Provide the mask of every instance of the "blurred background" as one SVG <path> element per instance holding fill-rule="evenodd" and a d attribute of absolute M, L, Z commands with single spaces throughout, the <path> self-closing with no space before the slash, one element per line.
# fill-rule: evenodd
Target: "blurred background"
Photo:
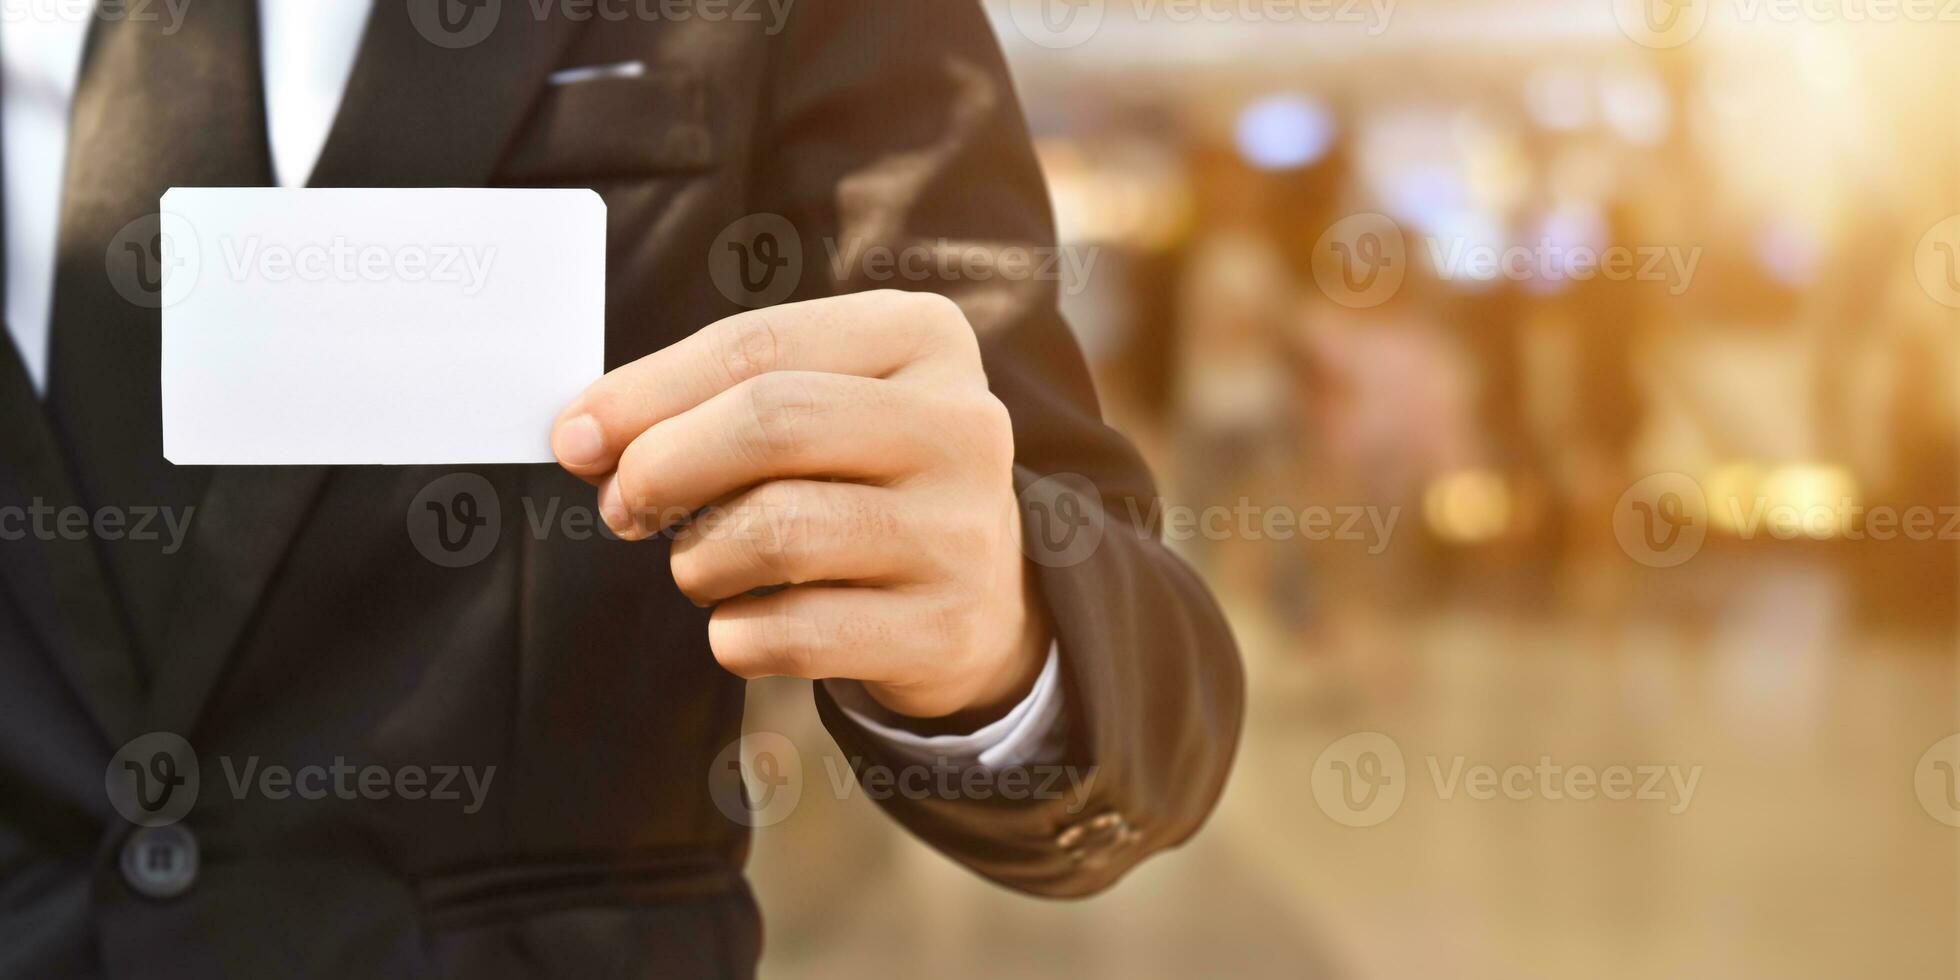
<path fill-rule="evenodd" d="M 1172 544 L 1205 572 L 1234 622 L 1247 663 L 1251 705 L 1237 768 L 1216 816 L 1196 839 L 1084 904 L 1022 899 L 973 877 L 911 840 L 857 792 L 833 793 L 821 758 L 839 764 L 798 683 L 754 684 L 748 726 L 793 737 L 808 783 L 791 818 L 758 831 L 751 868 L 768 925 L 764 975 L 996 977 L 1952 977 L 1960 974 L 1960 686 L 1955 647 L 1960 498 L 1960 6 L 1941 2 L 1724 0 L 1003 0 L 989 5 L 1037 137 L 1065 246 L 1061 288 L 1113 422 L 1142 446 L 1160 477 Z M 1637 776 L 1620 798 L 1562 791 L 1623 766 Z M 1464 781 L 1479 766 L 1500 773 L 1498 790 Z"/>

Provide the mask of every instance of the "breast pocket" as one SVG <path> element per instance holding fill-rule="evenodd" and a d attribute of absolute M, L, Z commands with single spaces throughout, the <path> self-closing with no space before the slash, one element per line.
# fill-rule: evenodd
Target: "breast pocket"
<path fill-rule="evenodd" d="M 683 69 L 662 69 L 633 74 L 564 72 L 558 76 L 567 80 L 549 86 L 502 169 L 502 177 L 516 183 L 564 183 L 667 175 L 710 169 L 717 164 L 717 144 L 711 123 L 709 87 L 701 73 Z"/>

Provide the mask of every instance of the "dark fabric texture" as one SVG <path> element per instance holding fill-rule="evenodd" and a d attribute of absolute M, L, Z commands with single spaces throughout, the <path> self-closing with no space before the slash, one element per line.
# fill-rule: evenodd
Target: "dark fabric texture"
<path fill-rule="evenodd" d="M 99 24 L 78 107 L 58 285 L 53 425 L 8 346 L 0 375 L 0 507 L 97 505 L 125 494 L 197 501 L 187 541 L 156 593 L 110 547 L 60 536 L 0 545 L 0 977 L 748 977 L 761 951 L 761 924 L 742 874 L 749 832 L 715 806 L 740 780 L 715 757 L 740 734 L 744 685 L 714 663 L 706 618 L 673 587 L 666 546 L 537 529 L 550 514 L 592 505 L 592 489 L 551 466 L 473 467 L 499 503 L 495 545 L 481 561 L 451 569 L 424 558 L 405 527 L 419 493 L 452 470 L 422 467 L 213 468 L 190 484 L 159 466 L 153 346 L 103 353 L 80 343 L 108 325 L 154 331 L 156 313 L 130 307 L 103 276 L 105 242 L 167 183 L 264 183 L 258 82 L 209 43 L 253 47 L 237 0 L 190 5 L 184 50 L 152 46 L 134 27 Z M 780 32 L 744 19 L 574 20 L 512 2 L 480 43 L 445 48 L 416 30 L 436 0 L 376 4 L 345 99 L 312 181 L 317 186 L 592 186 L 608 203 L 607 362 L 617 367 L 738 310 L 710 276 L 711 245 L 739 217 L 777 213 L 798 229 L 805 261 L 795 299 L 889 285 L 948 292 L 980 332 L 990 384 L 1011 411 L 1031 537 L 1057 509 L 1096 517 L 1101 542 L 1086 556 L 1036 568 L 1063 653 L 1071 763 L 1097 767 L 1087 802 L 891 798 L 888 810 L 921 838 L 991 879 L 1041 896 L 1087 895 L 1195 831 L 1219 794 L 1238 734 L 1244 692 L 1234 644 L 1204 587 L 1138 523 L 1152 511 L 1150 477 L 1130 446 L 1104 423 L 1050 278 L 882 283 L 830 263 L 831 247 L 1003 248 L 1052 246 L 1051 218 L 1022 117 L 988 24 L 972 0 L 797 3 Z M 202 867 L 196 885 L 173 899 L 142 898 L 118 875 L 117 854 L 131 831 L 103 790 L 112 753 L 129 738 L 156 730 L 184 735 L 201 761 L 202 792 L 179 826 L 196 834 Z M 274 800 L 229 792 L 225 765 L 255 758 L 266 764 L 497 767 L 479 813 L 418 800 Z M 818 711 L 848 757 L 890 761 L 819 692 Z M 554 69 L 644 61 L 645 76 L 550 86 Z M 1065 501 L 1054 474 L 1076 474 L 1089 497 Z M 160 74 L 122 97 L 132 65 Z M 203 125 L 188 145 L 154 126 Z"/>
<path fill-rule="evenodd" d="M 261 186 L 270 182 L 255 5 L 247 0 L 220 0 L 185 18 L 174 33 L 165 18 L 105 17 L 92 28 L 73 107 L 53 301 L 48 405 L 75 471 L 81 498 L 93 509 L 145 505 L 185 508 L 197 504 L 209 475 L 203 468 L 170 466 L 163 458 L 158 412 L 163 255 L 157 201 L 171 186 Z M 181 558 L 158 547 L 127 542 L 101 550 L 146 668 L 162 653 L 158 641 L 180 580 Z"/>

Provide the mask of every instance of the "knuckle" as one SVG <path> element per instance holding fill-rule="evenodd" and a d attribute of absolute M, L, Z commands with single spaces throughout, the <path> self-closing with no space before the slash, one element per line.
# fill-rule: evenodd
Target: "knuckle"
<path fill-rule="evenodd" d="M 932 325 L 936 329 L 942 329 L 948 325 L 948 321 L 956 321 L 962 318 L 957 304 L 943 294 L 926 290 L 897 290 L 896 295 L 906 306 L 907 311 L 921 322 Z"/>
<path fill-rule="evenodd" d="M 1015 446 L 1011 414 L 1004 404 L 988 390 L 983 387 L 950 395 L 948 414 L 953 417 L 962 455 L 991 469 L 1011 466 L 1014 458 Z"/>
<path fill-rule="evenodd" d="M 1005 404 L 990 391 L 982 390 L 975 409 L 979 430 L 987 445 L 998 455 L 1011 460 L 1014 452 L 1014 442 L 1012 416 Z"/>
<path fill-rule="evenodd" d="M 796 543 L 801 537 L 803 517 L 791 515 L 787 525 L 767 524 L 757 527 L 745 528 L 742 539 L 752 564 L 788 583 L 794 578 Z"/>
<path fill-rule="evenodd" d="M 788 374 L 776 373 L 758 377 L 744 383 L 758 448 L 779 455 L 792 454 L 801 448 L 806 432 L 806 421 L 818 411 L 818 402 L 807 380 Z"/>
<path fill-rule="evenodd" d="M 797 517 L 804 505 L 802 490 L 796 481 L 775 481 L 766 484 L 744 495 L 728 507 L 725 517 L 730 535 L 745 538 L 780 533 L 787 523 Z"/>
<path fill-rule="evenodd" d="M 880 302 L 889 310 L 896 330 L 903 336 L 908 337 L 920 356 L 929 354 L 942 357 L 948 354 L 971 360 L 976 367 L 979 363 L 977 340 L 961 307 L 951 298 L 937 292 L 889 289 L 880 291 Z"/>
<path fill-rule="evenodd" d="M 940 293 L 921 292 L 912 294 L 918 304 L 918 317 L 934 339 L 960 355 L 970 358 L 975 366 L 979 363 L 978 339 L 961 306 L 954 300 Z"/>
<path fill-rule="evenodd" d="M 900 293 L 910 305 L 910 309 L 918 319 L 931 325 L 936 329 L 944 329 L 963 320 L 963 315 L 955 302 L 943 294 L 929 291 L 904 291 Z"/>
<path fill-rule="evenodd" d="M 767 374 L 780 362 L 780 338 L 777 330 L 765 313 L 752 313 L 733 318 L 725 322 L 720 340 L 720 356 L 730 381 L 737 382 Z"/>

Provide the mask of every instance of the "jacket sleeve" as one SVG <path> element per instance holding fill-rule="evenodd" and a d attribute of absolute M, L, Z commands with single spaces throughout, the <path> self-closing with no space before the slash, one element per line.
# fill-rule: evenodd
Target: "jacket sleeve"
<path fill-rule="evenodd" d="M 919 837 L 988 878 L 1036 895 L 1078 896 L 1104 889 L 1150 853 L 1179 844 L 1196 830 L 1217 801 L 1236 746 L 1243 708 L 1243 677 L 1232 637 L 1206 587 L 1157 540 L 1154 483 L 1132 445 L 1103 423 L 1082 353 L 1057 308 L 1060 285 L 1046 261 L 1057 252 L 1051 211 L 1018 102 L 991 28 L 973 0 L 834 1 L 798 5 L 775 43 L 753 200 L 755 211 L 783 216 L 800 236 L 805 266 L 797 298 L 888 287 L 938 291 L 957 301 L 979 334 L 990 385 L 1012 414 L 1024 538 L 1063 656 L 1069 781 L 1058 767 L 1031 766 L 1014 785 L 1002 773 L 986 792 L 879 794 L 887 811 Z M 815 685 L 820 716 L 848 759 L 897 768 L 905 764 L 841 713 L 821 685 Z M 882 248 L 913 260 L 886 266 Z"/>

